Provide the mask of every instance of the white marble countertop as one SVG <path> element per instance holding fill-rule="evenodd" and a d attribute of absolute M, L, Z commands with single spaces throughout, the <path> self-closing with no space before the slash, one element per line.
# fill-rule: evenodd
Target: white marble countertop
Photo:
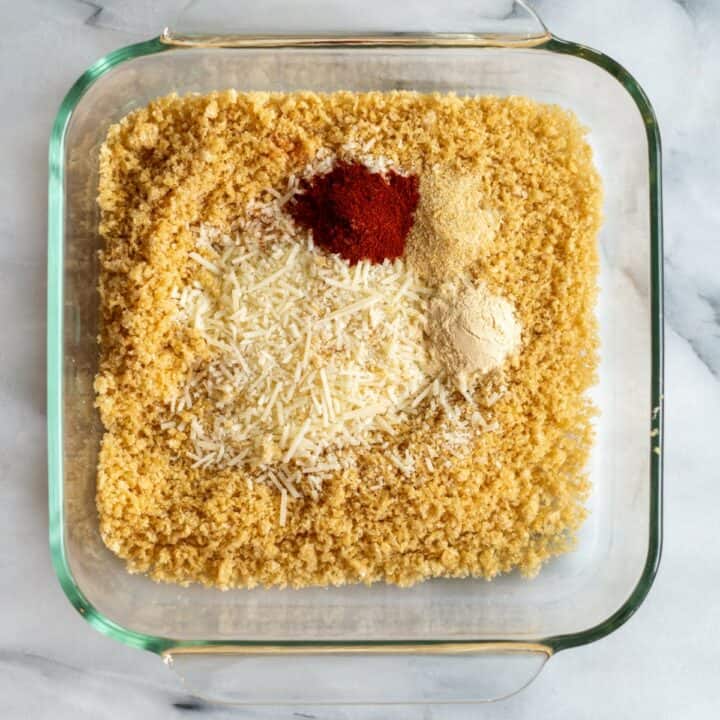
<path fill-rule="evenodd" d="M 0 145 L 5 164 L 0 177 L 0 298 L 5 330 L 0 347 L 0 520 L 0 561 L 3 583 L 0 593 L 0 718 L 14 719 L 238 717 L 396 718 L 595 718 L 608 717 L 705 719 L 719 716 L 720 694 L 717 688 L 720 638 L 720 546 L 715 509 L 720 505 L 720 449 L 717 434 L 720 399 L 720 248 L 718 241 L 720 167 L 720 3 L 705 0 L 537 0 L 536 7 L 554 33 L 601 49 L 624 64 L 644 87 L 656 108 L 664 141 L 667 392 L 665 550 L 659 575 L 647 601 L 625 627 L 597 643 L 558 654 L 530 688 L 506 702 L 478 708 L 315 709 L 296 713 L 293 708 L 255 711 L 205 705 L 190 698 L 155 655 L 131 649 L 97 633 L 71 608 L 54 577 L 48 553 L 45 433 L 45 292 L 47 141 L 54 115 L 69 85 L 96 59 L 111 50 L 147 36 L 144 27 L 160 27 L 168 0 L 153 4 L 142 0 L 1 2 L 4 35 L 0 44 L 0 86 L 6 104 L 0 119 Z"/>

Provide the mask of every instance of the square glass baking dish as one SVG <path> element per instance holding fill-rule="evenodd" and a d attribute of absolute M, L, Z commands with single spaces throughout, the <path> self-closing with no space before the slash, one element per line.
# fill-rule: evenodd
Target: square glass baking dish
<path fill-rule="evenodd" d="M 58 113 L 50 141 L 48 272 L 48 419 L 50 542 L 53 562 L 61 584 L 73 605 L 95 628 L 130 645 L 160 653 L 196 694 L 237 703 L 419 702 L 479 701 L 508 695 L 526 685 L 554 652 L 596 640 L 617 628 L 637 609 L 649 590 L 659 563 L 661 542 L 662 408 L 662 241 L 659 131 L 649 101 L 632 77 L 612 59 L 588 48 L 553 37 L 523 2 L 516 2 L 511 12 L 479 16 L 473 31 L 388 33 L 373 26 L 362 35 L 339 32 L 329 21 L 326 33 L 257 34 L 245 16 L 245 33 L 214 32 L 217 26 L 187 15 L 159 38 L 121 49 L 96 62 L 71 88 Z M 549 563 L 533 581 L 510 575 L 496 579 L 432 580 L 406 590 L 381 584 L 327 589 L 229 591 L 161 584 L 130 574 L 101 541 L 94 499 L 96 465 L 101 428 L 94 406 L 93 380 L 97 362 L 98 151 L 109 125 L 160 94 L 208 91 L 232 87 L 238 90 L 409 90 L 525 96 L 571 108 L 590 129 L 589 137 L 605 187 L 598 314 L 601 332 L 600 382 L 592 393 L 601 411 L 590 469 L 593 488 L 589 515 L 575 551 Z"/>

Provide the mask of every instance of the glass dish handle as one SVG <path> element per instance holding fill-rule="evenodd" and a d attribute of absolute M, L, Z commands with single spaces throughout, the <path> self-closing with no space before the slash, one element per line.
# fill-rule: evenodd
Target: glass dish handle
<path fill-rule="evenodd" d="M 508 643 L 474 643 L 453 645 L 350 647 L 320 646 L 303 647 L 281 646 L 188 647 L 169 650 L 163 654 L 164 662 L 175 671 L 190 694 L 205 700 L 242 705 L 304 705 L 400 703 L 404 704 L 486 702 L 511 696 L 527 686 L 539 673 L 552 653 L 543 645 Z"/>
<path fill-rule="evenodd" d="M 283 0 L 266 0 L 261 3 L 248 3 L 235 0 L 196 0 L 168 19 L 168 24 L 161 37 L 162 41 L 170 45 L 211 47 L 270 46 L 274 44 L 322 45 L 337 42 L 361 44 L 399 44 L 524 46 L 540 44 L 550 39 L 551 35 L 537 14 L 525 0 L 484 0 L 444 5 L 441 13 L 436 11 L 436 0 L 413 0 L 401 3 L 372 3 L 359 14 L 355 5 L 339 0 L 316 0 L 310 13 L 304 4 Z"/>

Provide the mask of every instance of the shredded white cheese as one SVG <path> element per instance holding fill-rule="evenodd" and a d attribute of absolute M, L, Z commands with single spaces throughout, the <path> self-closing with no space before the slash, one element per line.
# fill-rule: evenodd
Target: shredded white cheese
<path fill-rule="evenodd" d="M 172 292 L 178 307 L 177 321 L 193 329 L 211 348 L 212 358 L 197 369 L 174 398 L 169 398 L 166 424 L 178 422 L 177 414 L 191 412 L 190 437 L 196 467 L 240 467 L 253 472 L 255 481 L 270 482 L 281 488 L 281 518 L 287 511 L 288 500 L 299 496 L 303 485 L 315 498 L 325 476 L 349 466 L 351 454 L 342 449 L 378 443 L 392 435 L 425 398 L 448 405 L 424 336 L 429 291 L 400 260 L 374 265 L 364 260 L 352 268 L 343 258 L 315 249 L 310 234 L 297 228 L 281 208 L 298 186 L 294 179 L 285 194 L 268 203 L 251 205 L 248 219 L 233 238 L 207 226 L 199 229 L 195 251 L 189 255 L 198 267 L 192 284 Z M 410 475 L 415 464 L 411 458 L 389 458 L 404 473 Z M 283 467 L 283 476 L 269 473 Z"/>

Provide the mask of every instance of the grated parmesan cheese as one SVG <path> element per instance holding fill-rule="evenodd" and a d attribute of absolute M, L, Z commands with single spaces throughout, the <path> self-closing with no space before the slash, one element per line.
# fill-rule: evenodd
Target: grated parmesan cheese
<path fill-rule="evenodd" d="M 255 482 L 269 482 L 281 490 L 281 512 L 286 512 L 287 496 L 300 496 L 302 486 L 316 498 L 324 477 L 354 464 L 352 448 L 385 442 L 424 400 L 442 407 L 448 407 L 445 389 L 426 344 L 425 323 L 430 291 L 401 260 L 374 265 L 364 260 L 351 268 L 345 259 L 315 249 L 310 233 L 297 228 L 281 207 L 298 187 L 297 180 L 288 183 L 288 196 L 271 193 L 275 198 L 267 203 L 250 203 L 248 217 L 234 237 L 205 226 L 198 228 L 195 249 L 189 256 L 198 268 L 188 286 L 174 290 L 178 322 L 192 328 L 206 342 L 211 354 L 168 403 L 167 427 L 190 414 L 190 456 L 196 467 L 236 467 L 252 474 Z M 415 468 L 412 458 L 389 458 L 407 476 Z"/>

